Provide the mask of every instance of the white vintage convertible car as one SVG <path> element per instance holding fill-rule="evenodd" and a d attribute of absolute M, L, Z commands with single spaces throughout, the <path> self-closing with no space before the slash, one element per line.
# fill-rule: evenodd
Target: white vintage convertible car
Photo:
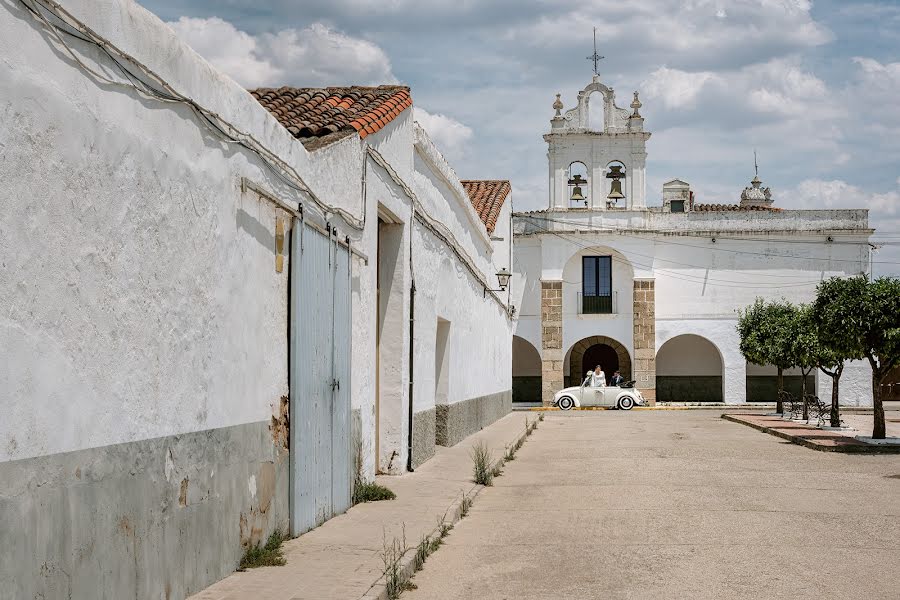
<path fill-rule="evenodd" d="M 580 387 L 568 387 L 556 393 L 554 397 L 553 406 L 557 406 L 562 410 L 570 410 L 577 407 L 610 407 L 628 411 L 636 405 L 645 405 L 644 399 L 638 390 L 633 387 L 634 381 L 624 383 L 619 386 L 593 387 L 589 385 L 591 377 L 587 377 Z"/>

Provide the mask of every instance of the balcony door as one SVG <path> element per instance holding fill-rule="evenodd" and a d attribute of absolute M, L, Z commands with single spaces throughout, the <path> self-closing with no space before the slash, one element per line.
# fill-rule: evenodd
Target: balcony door
<path fill-rule="evenodd" d="M 582 295 L 582 314 L 608 314 L 613 312 L 612 271 L 612 256 L 584 256 L 583 260 Z"/>

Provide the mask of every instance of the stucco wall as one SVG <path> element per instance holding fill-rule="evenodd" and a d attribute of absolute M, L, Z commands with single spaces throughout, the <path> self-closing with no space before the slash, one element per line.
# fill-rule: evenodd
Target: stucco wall
<path fill-rule="evenodd" d="M 0 63 L 0 174 L 5 184 L 0 196 L 0 248 L 6 276 L 0 278 L 0 356 L 0 510 L 14 553 L 3 556 L 2 585 L 17 597 L 144 597 L 184 596 L 233 571 L 246 545 L 287 524 L 287 462 L 283 413 L 287 394 L 287 259 L 280 274 L 275 269 L 275 208 L 252 192 L 241 193 L 242 176 L 290 200 L 297 197 L 272 177 L 255 155 L 212 136 L 187 106 L 148 100 L 127 88 L 96 82 L 15 2 L 0 6 L 0 54 L 21 58 Z M 214 71 L 156 18 L 131 1 L 72 2 L 65 7 L 163 77 L 179 90 L 252 134 L 304 174 L 319 168 L 300 144 L 236 83 Z M 84 61 L 110 68 L 93 50 L 68 39 Z"/>
<path fill-rule="evenodd" d="M 851 275 L 868 270 L 868 230 L 867 210 L 822 210 L 767 212 L 720 212 L 674 214 L 651 211 L 555 211 L 515 217 L 516 249 L 514 299 L 521 307 L 514 332 L 540 349 L 540 315 L 530 308 L 540 304 L 540 280 L 564 280 L 563 340 L 566 349 L 588 335 L 602 335 L 618 339 L 632 351 L 633 314 L 622 298 L 631 277 L 655 280 L 656 348 L 679 334 L 696 334 L 711 341 L 721 354 L 724 367 L 724 400 L 732 404 L 745 401 L 747 366 L 739 351 L 736 327 L 737 313 L 759 296 L 801 303 L 813 300 L 818 282 L 832 275 Z M 577 293 L 581 288 L 580 256 L 593 253 L 614 255 L 613 287 L 618 290 L 617 315 L 577 315 Z M 848 397 L 863 397 L 861 383 L 849 384 Z M 855 381 L 865 374 L 865 369 L 860 365 Z"/>

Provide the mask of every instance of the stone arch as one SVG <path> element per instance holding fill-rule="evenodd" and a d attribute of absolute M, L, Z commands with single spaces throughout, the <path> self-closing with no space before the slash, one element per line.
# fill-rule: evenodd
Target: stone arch
<path fill-rule="evenodd" d="M 632 371 L 631 358 L 626 347 L 614 339 L 606 336 L 597 335 L 587 337 L 575 343 L 568 352 L 570 385 L 578 385 L 583 378 L 582 363 L 585 354 L 589 348 L 598 345 L 607 345 L 615 352 L 619 362 L 618 369 L 626 380 L 631 379 Z M 611 376 L 612 372 L 608 372 L 606 376 Z"/>
<path fill-rule="evenodd" d="M 702 335 L 691 333 L 685 333 L 669 338 L 659 348 L 656 355 L 656 395 L 658 401 L 711 402 L 724 402 L 724 361 L 722 353 L 716 344 Z"/>

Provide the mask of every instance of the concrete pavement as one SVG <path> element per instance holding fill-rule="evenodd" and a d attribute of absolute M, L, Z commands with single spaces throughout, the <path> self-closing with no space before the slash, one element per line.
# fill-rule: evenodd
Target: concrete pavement
<path fill-rule="evenodd" d="M 377 481 L 395 492 L 398 499 L 358 505 L 314 530 L 283 544 L 287 565 L 280 567 L 265 567 L 235 573 L 193 596 L 190 600 L 349 600 L 385 598 L 382 555 L 384 544 L 405 537 L 410 549 L 402 562 L 408 565 L 420 539 L 435 532 L 443 519 L 454 523 L 460 500 L 464 494 L 472 497 L 483 488 L 472 483 L 471 447 L 480 440 L 490 448 L 495 459 L 501 459 L 505 450 L 525 434 L 525 414 L 512 413 L 450 448 L 437 448 L 436 455 L 413 473 L 397 476 L 378 477 Z M 535 414 L 526 416 L 532 422 L 539 417 Z"/>
<path fill-rule="evenodd" d="M 480 494 L 467 518 L 461 521 L 413 581 L 419 589 L 403 593 L 403 600 L 654 598 L 900 598 L 900 579 L 896 575 L 900 545 L 900 456 L 843 455 L 813 451 L 724 420 L 714 411 L 605 412 L 551 413 L 494 485 Z"/>

